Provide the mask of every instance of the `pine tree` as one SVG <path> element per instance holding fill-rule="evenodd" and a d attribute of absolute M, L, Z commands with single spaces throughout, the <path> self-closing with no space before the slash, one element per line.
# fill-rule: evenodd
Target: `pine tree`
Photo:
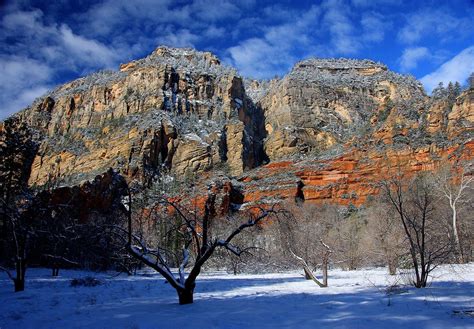
<path fill-rule="evenodd" d="M 27 181 L 29 177 L 29 170 L 36 151 L 36 146 L 32 139 L 31 132 L 25 123 L 21 122 L 16 118 L 9 118 L 5 120 L 0 128 L 0 197 L 7 203 L 12 202 L 16 194 L 20 192 L 22 188 L 26 187 Z"/>
<path fill-rule="evenodd" d="M 444 87 L 444 86 L 443 82 L 439 82 L 438 86 L 433 89 L 432 93 L 432 97 L 435 99 L 441 99 L 445 97 L 446 91 Z"/>
<path fill-rule="evenodd" d="M 27 125 L 16 118 L 8 118 L 0 126 L 0 270 L 5 271 L 14 283 L 15 291 L 20 291 L 24 290 L 27 257 L 30 239 L 30 229 L 31 218 L 26 210 L 31 200 L 27 186 L 29 171 L 33 158 L 36 152 L 36 146 L 32 139 L 32 135 Z M 11 266 L 15 268 L 16 275 L 12 274 L 9 270 Z"/>
<path fill-rule="evenodd" d="M 460 95 L 462 91 L 462 89 L 461 85 L 457 80 L 454 85 L 454 91 L 456 95 L 456 97 Z"/>

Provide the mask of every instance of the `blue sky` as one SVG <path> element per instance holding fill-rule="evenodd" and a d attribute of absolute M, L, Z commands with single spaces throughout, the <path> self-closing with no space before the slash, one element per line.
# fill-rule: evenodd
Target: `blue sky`
<path fill-rule="evenodd" d="M 385 63 L 394 71 L 414 75 L 422 81 L 428 92 L 440 81 L 459 81 L 463 84 L 474 67 L 474 0 L 432 1 L 369 0 L 289 1 L 225 0 L 218 1 L 204 0 L 185 1 L 157 0 L 106 0 L 93 2 L 84 0 L 30 1 L 0 1 L 0 119 L 19 110 L 56 85 L 101 69 L 116 69 L 120 63 L 143 57 L 161 44 L 179 47 L 187 46 L 214 52 L 225 63 L 236 67 L 242 75 L 257 78 L 269 78 L 286 73 L 299 60 L 310 57 L 333 57 L 368 58 Z"/>

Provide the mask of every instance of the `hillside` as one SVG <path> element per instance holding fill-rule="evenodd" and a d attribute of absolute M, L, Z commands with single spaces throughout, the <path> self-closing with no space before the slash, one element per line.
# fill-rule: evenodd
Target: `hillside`
<path fill-rule="evenodd" d="M 25 138 L 33 142 L 29 150 L 17 157 L 21 163 L 17 176 L 30 186 L 72 186 L 81 184 L 112 168 L 130 181 L 136 180 L 148 185 L 153 181 L 161 181 L 168 193 L 183 192 L 190 180 L 205 185 L 214 184 L 215 189 L 226 196 L 222 209 L 243 204 L 273 202 L 298 195 L 308 201 L 319 202 L 328 200 L 344 204 L 360 204 L 377 191 L 370 185 L 397 167 L 408 173 L 423 170 L 432 170 L 443 160 L 455 161 L 462 157 L 472 157 L 474 118 L 474 89 L 431 99 L 426 95 L 420 83 L 413 78 L 389 71 L 385 65 L 368 60 L 334 59 L 308 59 L 297 63 L 286 77 L 269 81 L 256 81 L 241 77 L 234 69 L 221 64 L 219 59 L 211 53 L 188 49 L 160 47 L 145 58 L 121 65 L 119 70 L 99 72 L 58 87 L 1 125 L 2 152 L 10 152 L 7 140 L 26 127 L 31 132 Z"/>

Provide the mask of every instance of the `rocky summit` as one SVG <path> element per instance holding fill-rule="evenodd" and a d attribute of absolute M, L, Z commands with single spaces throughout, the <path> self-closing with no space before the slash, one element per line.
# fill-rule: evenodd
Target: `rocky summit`
<path fill-rule="evenodd" d="M 1 148 L 7 152 L 12 139 L 20 135 L 29 141 L 29 149 L 9 150 L 18 153 L 18 179 L 31 186 L 42 186 L 53 183 L 57 186 L 80 186 L 112 168 L 128 181 L 139 181 L 149 185 L 159 180 L 168 193 L 183 194 L 189 181 L 209 186 L 222 195 L 220 208 L 224 213 L 229 207 L 278 201 L 296 196 L 308 201 L 362 204 L 377 191 L 372 184 L 397 168 L 410 173 L 422 170 L 432 170 L 444 160 L 451 161 L 473 157 L 474 105 L 474 90 L 449 90 L 436 97 L 428 97 L 419 82 L 412 77 L 391 72 L 385 65 L 368 60 L 336 59 L 309 59 L 298 62 L 284 78 L 267 81 L 259 81 L 241 77 L 235 69 L 224 65 L 211 53 L 187 49 L 160 47 L 145 58 L 121 65 L 118 71 L 101 71 L 61 86 L 35 101 L 32 105 L 3 122 L 0 131 Z M 23 131 L 26 126 L 30 134 L 25 137 Z"/>

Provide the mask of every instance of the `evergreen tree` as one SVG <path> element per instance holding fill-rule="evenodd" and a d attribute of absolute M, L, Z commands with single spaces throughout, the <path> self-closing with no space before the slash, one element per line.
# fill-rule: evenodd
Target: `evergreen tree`
<path fill-rule="evenodd" d="M 456 97 L 460 95 L 462 91 L 462 89 L 461 85 L 457 80 L 454 85 L 454 91 L 456 95 Z"/>
<path fill-rule="evenodd" d="M 432 97 L 435 99 L 440 99 L 444 98 L 446 94 L 446 90 L 445 90 L 443 82 L 439 82 L 438 86 L 433 89 L 432 93 Z"/>
<path fill-rule="evenodd" d="M 25 123 L 14 117 L 5 120 L 0 126 L 0 270 L 5 271 L 14 283 L 15 291 L 20 291 L 24 289 L 26 266 L 28 251 L 30 247 L 31 225 L 33 221 L 32 213 L 27 211 L 31 201 L 31 197 L 27 185 L 31 164 L 36 152 L 36 146 L 33 141 L 31 132 Z M 8 269 L 14 267 L 16 275 L 12 274 Z"/>

